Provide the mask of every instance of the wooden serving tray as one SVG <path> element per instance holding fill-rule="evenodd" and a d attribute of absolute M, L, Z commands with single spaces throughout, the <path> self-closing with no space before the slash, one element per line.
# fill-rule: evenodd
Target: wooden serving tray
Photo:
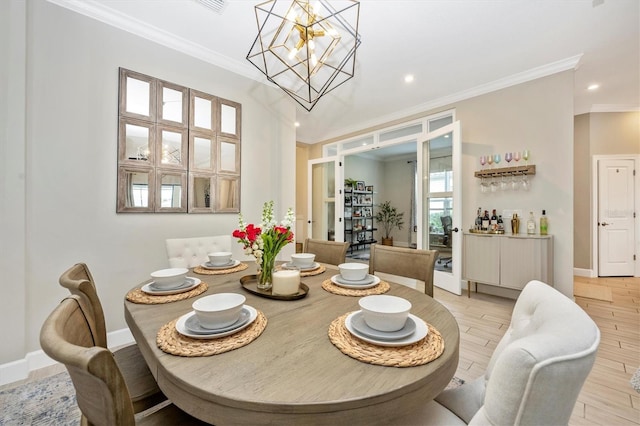
<path fill-rule="evenodd" d="M 258 296 L 278 300 L 296 300 L 301 299 L 307 296 L 309 289 L 307 285 L 301 282 L 299 288 L 298 293 L 291 295 L 275 295 L 271 293 L 271 289 L 267 290 L 262 290 L 257 288 L 257 275 L 247 275 L 240 278 L 240 282 L 243 288 L 247 291 Z"/>

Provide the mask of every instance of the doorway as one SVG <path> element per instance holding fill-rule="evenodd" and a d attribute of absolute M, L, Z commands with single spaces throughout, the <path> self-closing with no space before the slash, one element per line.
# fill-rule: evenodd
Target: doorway
<path fill-rule="evenodd" d="M 594 199 L 593 213 L 594 221 L 594 252 L 593 263 L 597 276 L 633 276 L 637 273 L 635 249 L 638 231 L 637 218 L 638 190 L 635 178 L 635 171 L 638 165 L 638 159 L 633 156 L 595 156 L 593 166 L 594 181 L 593 185 Z"/>

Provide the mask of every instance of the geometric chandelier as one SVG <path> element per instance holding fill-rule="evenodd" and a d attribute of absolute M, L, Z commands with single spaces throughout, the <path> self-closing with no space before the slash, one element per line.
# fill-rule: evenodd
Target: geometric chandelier
<path fill-rule="evenodd" d="M 359 2 L 352 0 L 270 0 L 255 6 L 258 34 L 246 58 L 255 66 L 272 82 L 282 89 L 308 111 L 312 109 L 321 97 L 353 77 L 355 69 L 355 53 L 361 42 L 358 32 Z"/>

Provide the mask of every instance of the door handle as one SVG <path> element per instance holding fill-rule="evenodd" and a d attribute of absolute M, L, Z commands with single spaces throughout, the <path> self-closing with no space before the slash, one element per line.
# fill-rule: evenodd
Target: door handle
<path fill-rule="evenodd" d="M 602 221 L 601 226 L 605 227 L 604 226 L 610 225 L 608 224 L 610 223 L 603 222 Z"/>
<path fill-rule="evenodd" d="M 459 233 L 459 229 L 456 227 L 457 228 L 453 228 L 452 231 L 457 233 L 458 231 Z"/>

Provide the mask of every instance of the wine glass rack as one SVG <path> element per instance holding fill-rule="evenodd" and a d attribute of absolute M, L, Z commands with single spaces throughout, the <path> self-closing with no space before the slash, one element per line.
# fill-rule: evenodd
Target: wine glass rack
<path fill-rule="evenodd" d="M 525 166 L 506 167 L 500 168 L 486 169 L 475 171 L 474 176 L 477 178 L 487 178 L 503 176 L 526 175 L 536 175 L 536 165 L 523 165 Z"/>

